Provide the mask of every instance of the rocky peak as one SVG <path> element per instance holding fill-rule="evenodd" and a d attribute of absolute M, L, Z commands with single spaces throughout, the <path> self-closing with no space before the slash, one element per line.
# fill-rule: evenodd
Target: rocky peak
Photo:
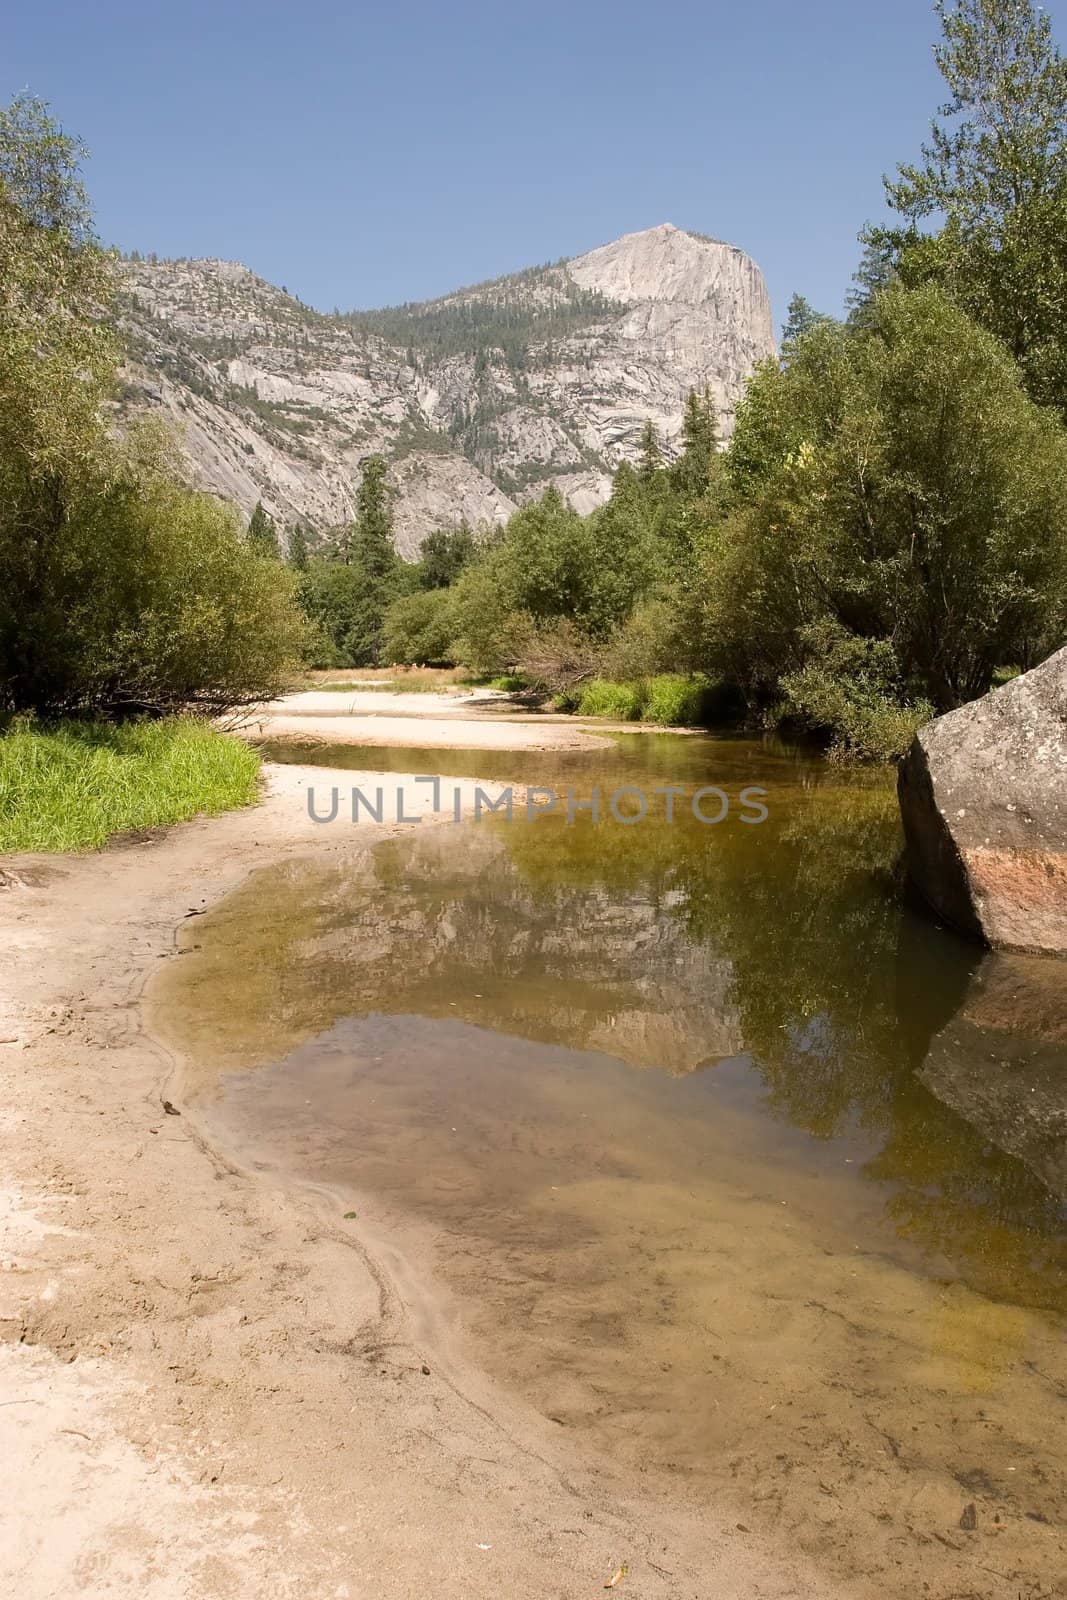
<path fill-rule="evenodd" d="M 386 454 L 397 495 L 398 547 L 410 555 L 430 530 L 459 520 L 498 522 L 552 482 L 583 512 L 605 499 L 618 464 L 635 459 L 646 420 L 655 421 L 669 456 L 677 446 L 686 393 L 708 384 L 718 404 L 722 434 L 728 436 L 739 391 L 756 362 L 775 351 L 769 303 L 760 269 L 736 247 L 663 224 L 625 236 L 581 256 L 459 291 L 433 302 L 337 317 L 318 313 L 239 263 L 217 260 L 128 262 L 124 321 L 131 351 L 126 404 L 165 410 L 180 426 L 193 480 L 249 510 L 259 498 L 284 525 L 332 526 L 350 516 L 362 460 L 373 451 Z"/>
<path fill-rule="evenodd" d="M 755 286 L 766 306 L 768 334 L 770 310 L 761 275 L 753 262 L 734 246 L 680 229 L 669 223 L 626 235 L 569 262 L 570 273 L 581 284 L 622 302 L 645 300 L 667 301 L 680 305 L 697 306 L 716 299 L 725 286 L 743 282 Z"/>

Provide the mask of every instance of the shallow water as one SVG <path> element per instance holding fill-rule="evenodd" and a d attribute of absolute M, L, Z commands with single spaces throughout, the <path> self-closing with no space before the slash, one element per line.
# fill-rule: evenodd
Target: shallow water
<path fill-rule="evenodd" d="M 698 1504 L 728 1500 L 841 1570 L 902 1594 L 1052 1594 L 1064 1561 L 1067 1261 L 1062 1104 L 1067 1083 L 1067 1009 L 1060 968 L 1024 958 L 984 958 L 908 905 L 897 866 L 900 842 L 891 784 L 754 741 L 628 735 L 608 751 L 535 754 L 342 748 L 348 765 L 565 788 L 720 784 L 732 801 L 746 784 L 766 789 L 767 822 L 698 824 L 681 796 L 670 826 L 658 806 L 633 827 L 581 815 L 415 829 L 342 867 L 296 862 L 263 871 L 196 927 L 159 996 L 167 1026 L 198 1064 L 203 1113 L 226 1139 L 263 1164 L 356 1194 L 378 1215 L 421 1229 L 437 1276 L 456 1298 L 471 1353 L 560 1424 Z M 961 1509 L 978 1504 L 980 1535 L 959 1531 Z"/>

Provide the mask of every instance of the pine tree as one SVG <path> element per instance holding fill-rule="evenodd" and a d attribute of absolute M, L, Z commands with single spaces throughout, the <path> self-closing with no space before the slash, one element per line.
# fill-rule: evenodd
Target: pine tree
<path fill-rule="evenodd" d="M 358 492 L 355 521 L 341 531 L 337 546 L 341 560 L 351 570 L 353 599 L 342 651 L 352 665 L 374 664 L 380 660 L 384 614 L 396 594 L 399 563 L 393 543 L 393 521 L 385 458 L 377 453 L 366 459 Z"/>
<path fill-rule="evenodd" d="M 638 470 L 638 476 L 646 486 L 652 483 L 663 466 L 663 456 L 658 433 L 654 421 L 650 418 L 646 420 L 641 440 Z"/>
<path fill-rule="evenodd" d="M 698 498 L 709 490 L 716 458 L 718 441 L 715 406 L 710 389 L 706 384 L 702 392 L 691 390 L 687 398 L 682 427 L 683 453 L 672 468 L 671 477 L 673 486 L 686 498 Z"/>
<path fill-rule="evenodd" d="M 883 241 L 879 243 L 861 234 L 865 246 L 861 260 L 852 278 L 853 288 L 846 294 L 846 303 L 849 309 L 848 322 L 851 327 L 867 327 L 872 319 L 873 305 L 876 296 L 891 285 L 897 278 L 893 263 L 894 251 Z"/>
<path fill-rule="evenodd" d="M 257 501 L 249 522 L 247 535 L 249 545 L 260 555 L 274 559 L 280 559 L 280 545 L 277 530 L 273 520 L 266 511 L 261 501 Z"/>
<path fill-rule="evenodd" d="M 789 346 L 821 323 L 827 320 L 824 314 L 817 312 L 805 297 L 794 292 L 787 309 L 787 318 L 782 331 L 782 341 L 783 347 Z"/>
<path fill-rule="evenodd" d="M 393 539 L 393 520 L 385 457 L 379 454 L 367 457 L 358 494 L 353 551 L 369 584 L 385 584 L 393 578 L 397 560 Z"/>
<path fill-rule="evenodd" d="M 640 478 L 630 462 L 624 460 L 614 472 L 611 500 L 629 504 L 635 503 L 640 492 Z"/>
<path fill-rule="evenodd" d="M 1067 65 L 1056 47 L 1048 14 L 1029 0 L 937 0 L 943 35 L 934 57 L 950 93 L 922 149 L 922 164 L 902 164 L 895 179 L 885 179 L 887 202 L 904 219 L 902 228 L 866 230 L 865 240 L 891 252 L 893 266 L 906 287 L 933 282 L 1006 345 L 1020 365 L 1032 397 L 1067 412 Z M 936 232 L 921 231 L 932 220 Z"/>
<path fill-rule="evenodd" d="M 308 570 L 309 564 L 309 547 L 306 534 L 300 525 L 296 525 L 290 534 L 288 548 L 288 556 L 289 564 L 295 571 L 304 572 Z"/>

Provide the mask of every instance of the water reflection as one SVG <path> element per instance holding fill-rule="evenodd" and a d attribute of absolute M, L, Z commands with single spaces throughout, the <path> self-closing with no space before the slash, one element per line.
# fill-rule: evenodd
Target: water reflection
<path fill-rule="evenodd" d="M 1067 1202 L 1067 969 L 1063 963 L 1024 954 L 985 954 L 955 1015 L 933 1039 L 918 1074 L 925 1085 L 1000 1150 L 1018 1158 L 1052 1194 Z"/>
<path fill-rule="evenodd" d="M 749 1086 L 747 1137 L 754 1162 L 776 1141 L 775 1123 L 803 1131 L 837 1168 L 845 1149 L 855 1177 L 878 1186 L 882 1224 L 897 1245 L 986 1294 L 1051 1308 L 1065 1305 L 1064 1203 L 1047 1182 L 1056 1159 L 1024 1160 L 1017 1139 L 996 1134 L 1000 1110 L 960 1087 L 985 1059 L 963 1041 L 961 1070 L 949 1072 L 935 1043 L 986 982 L 978 954 L 909 910 L 900 882 L 898 821 L 891 786 L 884 778 L 843 774 L 777 746 L 659 737 L 621 740 L 609 764 L 584 752 L 564 752 L 525 777 L 550 784 L 607 782 L 760 783 L 769 790 L 771 818 L 762 826 L 701 827 L 682 810 L 673 826 L 651 820 L 632 828 L 586 818 L 413 831 L 342 870 L 294 864 L 258 876 L 199 930 L 200 951 L 180 974 L 198 1017 L 187 1025 L 234 1067 L 274 1060 L 344 1017 L 378 1013 L 464 1020 L 505 1035 L 587 1051 L 678 1077 L 741 1057 Z M 516 757 L 494 752 L 375 752 L 396 771 L 450 754 L 456 775 L 514 780 Z M 1067 1008 L 1052 985 L 1044 1009 L 1061 1017 Z M 1045 1142 L 1062 1140 L 1062 1126 L 1046 1125 Z M 1046 1052 L 1062 1063 L 1062 1036 Z M 722 1081 L 736 1095 L 737 1072 Z"/>

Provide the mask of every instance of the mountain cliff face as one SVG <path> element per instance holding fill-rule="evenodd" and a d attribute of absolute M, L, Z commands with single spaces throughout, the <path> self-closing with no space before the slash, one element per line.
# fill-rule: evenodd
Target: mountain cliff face
<path fill-rule="evenodd" d="M 554 483 L 583 512 L 603 501 L 618 463 L 635 459 L 646 419 L 655 421 L 669 456 L 677 444 L 686 393 L 708 383 L 719 407 L 721 432 L 728 437 L 742 384 L 756 362 L 775 351 L 768 294 L 757 265 L 732 246 L 665 225 L 627 236 L 579 257 L 458 291 L 437 301 L 341 316 L 319 314 L 238 264 L 213 260 L 124 262 L 123 324 L 130 354 L 122 405 L 125 412 L 154 410 L 178 424 L 194 483 L 250 511 L 259 498 L 281 524 L 324 529 L 350 517 L 362 459 L 376 451 L 386 454 L 396 490 L 397 547 L 411 556 L 429 531 L 465 518 L 473 523 L 504 521 L 517 504 Z"/>

